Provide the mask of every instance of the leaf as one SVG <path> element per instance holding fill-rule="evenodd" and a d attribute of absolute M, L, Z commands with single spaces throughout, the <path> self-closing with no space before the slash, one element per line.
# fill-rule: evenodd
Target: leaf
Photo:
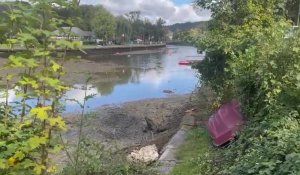
<path fill-rule="evenodd" d="M 46 167 L 42 165 L 38 165 L 38 164 L 34 167 L 34 171 L 36 175 L 38 175 L 42 174 L 43 170 L 47 169 L 46 168 Z"/>
<path fill-rule="evenodd" d="M 24 64 L 22 62 L 22 58 L 11 55 L 10 57 L 9 55 L 9 65 L 13 68 L 19 68 L 24 67 Z"/>
<path fill-rule="evenodd" d="M 300 48 L 296 47 L 293 47 L 292 50 L 293 52 L 298 53 L 299 53 L 300 49 Z"/>
<path fill-rule="evenodd" d="M 0 160 L 0 169 L 6 169 L 7 168 L 6 161 L 7 160 L 1 159 Z"/>
<path fill-rule="evenodd" d="M 24 63 L 27 67 L 32 68 L 38 67 L 38 64 L 36 60 L 32 59 L 26 59 L 22 61 L 24 62 Z"/>
<path fill-rule="evenodd" d="M 59 86 L 60 82 L 59 80 L 55 78 L 44 77 L 41 79 L 49 85 L 49 86 L 54 87 L 54 88 Z"/>
<path fill-rule="evenodd" d="M 54 118 L 49 118 L 48 120 L 50 124 L 50 126 L 54 127 L 56 126 L 62 130 L 66 130 L 66 125 L 62 117 L 56 117 Z"/>
<path fill-rule="evenodd" d="M 33 88 L 35 89 L 39 88 L 39 85 L 37 81 L 29 77 L 23 77 L 21 78 L 23 79 L 18 82 L 22 85 L 29 85 Z"/>
<path fill-rule="evenodd" d="M 31 126 L 33 122 L 34 121 L 27 121 L 19 125 L 19 129 L 21 129 L 25 127 Z"/>
<path fill-rule="evenodd" d="M 41 137 L 35 136 L 31 138 L 27 141 L 27 142 L 31 150 L 33 150 L 37 148 L 42 145 L 47 143 L 47 141 L 46 137 Z"/>
<path fill-rule="evenodd" d="M 15 165 L 17 160 L 16 159 L 15 157 L 10 157 L 8 160 L 8 165 L 10 166 L 14 166 Z"/>
<path fill-rule="evenodd" d="M 19 151 L 17 151 L 14 156 L 17 160 L 21 160 L 25 158 L 25 154 L 23 152 Z"/>
<path fill-rule="evenodd" d="M 300 80 L 300 74 L 297 74 L 296 78 L 299 82 Z"/>
<path fill-rule="evenodd" d="M 19 33 L 18 38 L 20 41 L 25 42 L 29 42 L 36 41 L 36 39 L 32 34 L 28 33 Z"/>
<path fill-rule="evenodd" d="M 53 61 L 51 61 L 53 71 L 56 72 L 61 68 L 61 66 L 55 62 Z"/>
<path fill-rule="evenodd" d="M 46 120 L 48 117 L 48 110 L 49 112 L 52 108 L 49 106 L 47 107 L 39 107 L 31 109 L 30 113 L 32 113 L 30 114 L 36 117 L 42 121 Z"/>
<path fill-rule="evenodd" d="M 6 146 L 6 142 L 4 141 L 0 141 L 0 147 Z"/>

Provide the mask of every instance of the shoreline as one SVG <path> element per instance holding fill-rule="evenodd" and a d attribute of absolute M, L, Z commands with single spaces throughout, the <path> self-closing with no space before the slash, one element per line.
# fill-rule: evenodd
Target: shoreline
<path fill-rule="evenodd" d="M 161 48 L 165 48 L 167 46 L 166 43 L 161 43 L 163 44 L 140 45 L 132 44 L 134 45 L 122 45 L 104 46 L 100 46 L 100 47 L 96 45 L 95 46 L 83 47 L 82 49 L 84 52 L 81 51 L 76 49 L 77 50 L 67 50 L 68 54 L 71 55 L 79 55 L 83 56 L 92 55 L 106 54 L 108 55 L 123 52 L 127 52 L 145 50 L 149 50 Z M 12 51 L 5 48 L 0 48 L 0 57 L 7 57 L 11 54 L 15 52 L 21 52 L 26 50 L 27 49 L 21 48 L 17 48 Z M 58 49 L 57 52 L 63 51 L 62 49 Z"/>

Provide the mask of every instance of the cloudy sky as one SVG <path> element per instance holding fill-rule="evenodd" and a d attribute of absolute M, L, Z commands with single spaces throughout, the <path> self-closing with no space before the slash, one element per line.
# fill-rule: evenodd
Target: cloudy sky
<path fill-rule="evenodd" d="M 131 11 L 141 11 L 142 15 L 153 20 L 158 19 L 156 18 L 161 17 L 167 21 L 167 24 L 181 23 L 190 21 L 190 22 L 207 20 L 211 17 L 209 11 L 205 10 L 195 10 L 192 6 L 193 0 L 80 0 L 84 4 L 101 4 L 107 9 L 115 15 L 122 15 Z"/>

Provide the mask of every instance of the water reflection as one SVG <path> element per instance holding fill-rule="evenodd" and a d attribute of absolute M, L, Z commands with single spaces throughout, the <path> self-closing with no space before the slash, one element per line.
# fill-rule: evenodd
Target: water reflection
<path fill-rule="evenodd" d="M 80 78 L 84 73 L 89 72 L 92 74 L 92 81 L 88 84 L 87 91 L 87 95 L 95 94 L 95 97 L 88 102 L 87 106 L 91 109 L 104 105 L 115 104 L 119 104 L 125 102 L 151 98 L 159 98 L 168 96 L 162 91 L 166 90 L 170 90 L 177 94 L 183 94 L 190 93 L 195 87 L 198 81 L 196 75 L 196 71 L 187 66 L 182 66 L 178 65 L 178 62 L 191 56 L 197 56 L 197 59 L 202 59 L 197 55 L 197 51 L 194 47 L 176 46 L 169 46 L 168 48 L 158 52 L 144 54 L 138 53 L 131 53 L 123 55 L 113 55 L 109 56 L 105 55 L 92 56 L 83 60 L 89 63 L 85 65 L 75 64 L 70 70 L 77 69 L 71 73 L 74 80 L 70 83 L 74 84 L 72 89 L 66 93 L 63 99 L 74 99 L 81 103 L 83 102 L 85 93 L 82 78 Z M 73 101 L 66 101 L 66 112 L 75 112 L 80 110 L 78 104 Z M 15 90 L 9 90 L 9 101 L 11 102 L 21 100 L 16 98 Z M 35 104 L 35 101 L 29 101 L 30 104 Z"/>
<path fill-rule="evenodd" d="M 123 102 L 132 101 L 150 98 L 159 98 L 168 96 L 162 91 L 166 90 L 170 90 L 177 94 L 183 94 L 190 93 L 195 87 L 198 81 L 196 75 L 196 71 L 187 66 L 179 66 L 177 62 L 190 56 L 198 56 L 195 48 L 191 47 L 175 47 L 175 46 L 161 53 L 138 55 L 131 55 L 113 56 L 109 58 L 93 57 L 95 58 L 90 59 L 96 62 L 112 62 L 118 65 L 125 66 L 121 68 L 116 68 L 106 72 L 98 72 L 93 75 L 94 81 L 89 86 L 88 94 L 98 94 L 88 102 L 89 108 L 94 108 L 102 105 L 111 104 L 118 104 Z M 81 90 L 77 89 L 72 90 L 65 95 L 69 98 L 81 98 L 76 100 L 83 101 L 84 90 Z M 78 110 L 78 106 L 74 104 L 67 104 L 67 111 L 74 111 Z M 197 57 L 196 59 L 201 59 L 201 57 Z M 83 85 L 74 85 L 78 87 Z"/>

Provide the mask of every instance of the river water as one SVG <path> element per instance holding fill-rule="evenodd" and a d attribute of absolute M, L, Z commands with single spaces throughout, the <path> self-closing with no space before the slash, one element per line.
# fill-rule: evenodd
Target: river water
<path fill-rule="evenodd" d="M 194 90 L 198 83 L 197 72 L 189 66 L 179 65 L 178 62 L 183 59 L 200 60 L 204 57 L 197 54 L 197 49 L 193 47 L 183 46 L 168 46 L 165 48 L 153 51 L 141 52 L 135 52 L 124 54 L 119 54 L 108 56 L 94 56 L 87 58 L 82 58 L 89 61 L 89 63 L 84 70 L 80 65 L 72 69 L 81 70 L 76 72 L 78 74 L 73 81 L 73 88 L 63 96 L 66 112 L 76 112 L 80 110 L 79 105 L 73 101 L 64 101 L 67 99 L 74 99 L 82 104 L 85 92 L 83 82 L 76 78 L 87 72 L 90 72 L 93 80 L 88 84 L 87 94 L 89 95 L 94 94 L 94 97 L 87 102 L 88 109 L 91 110 L 104 105 L 117 105 L 126 102 L 134 101 L 152 98 L 163 98 L 171 95 L 186 94 L 190 93 Z M 10 95 L 10 101 L 14 101 L 16 100 L 12 92 Z M 171 94 L 163 92 L 166 90 L 173 92 Z M 35 104 L 34 100 L 27 103 Z"/>

